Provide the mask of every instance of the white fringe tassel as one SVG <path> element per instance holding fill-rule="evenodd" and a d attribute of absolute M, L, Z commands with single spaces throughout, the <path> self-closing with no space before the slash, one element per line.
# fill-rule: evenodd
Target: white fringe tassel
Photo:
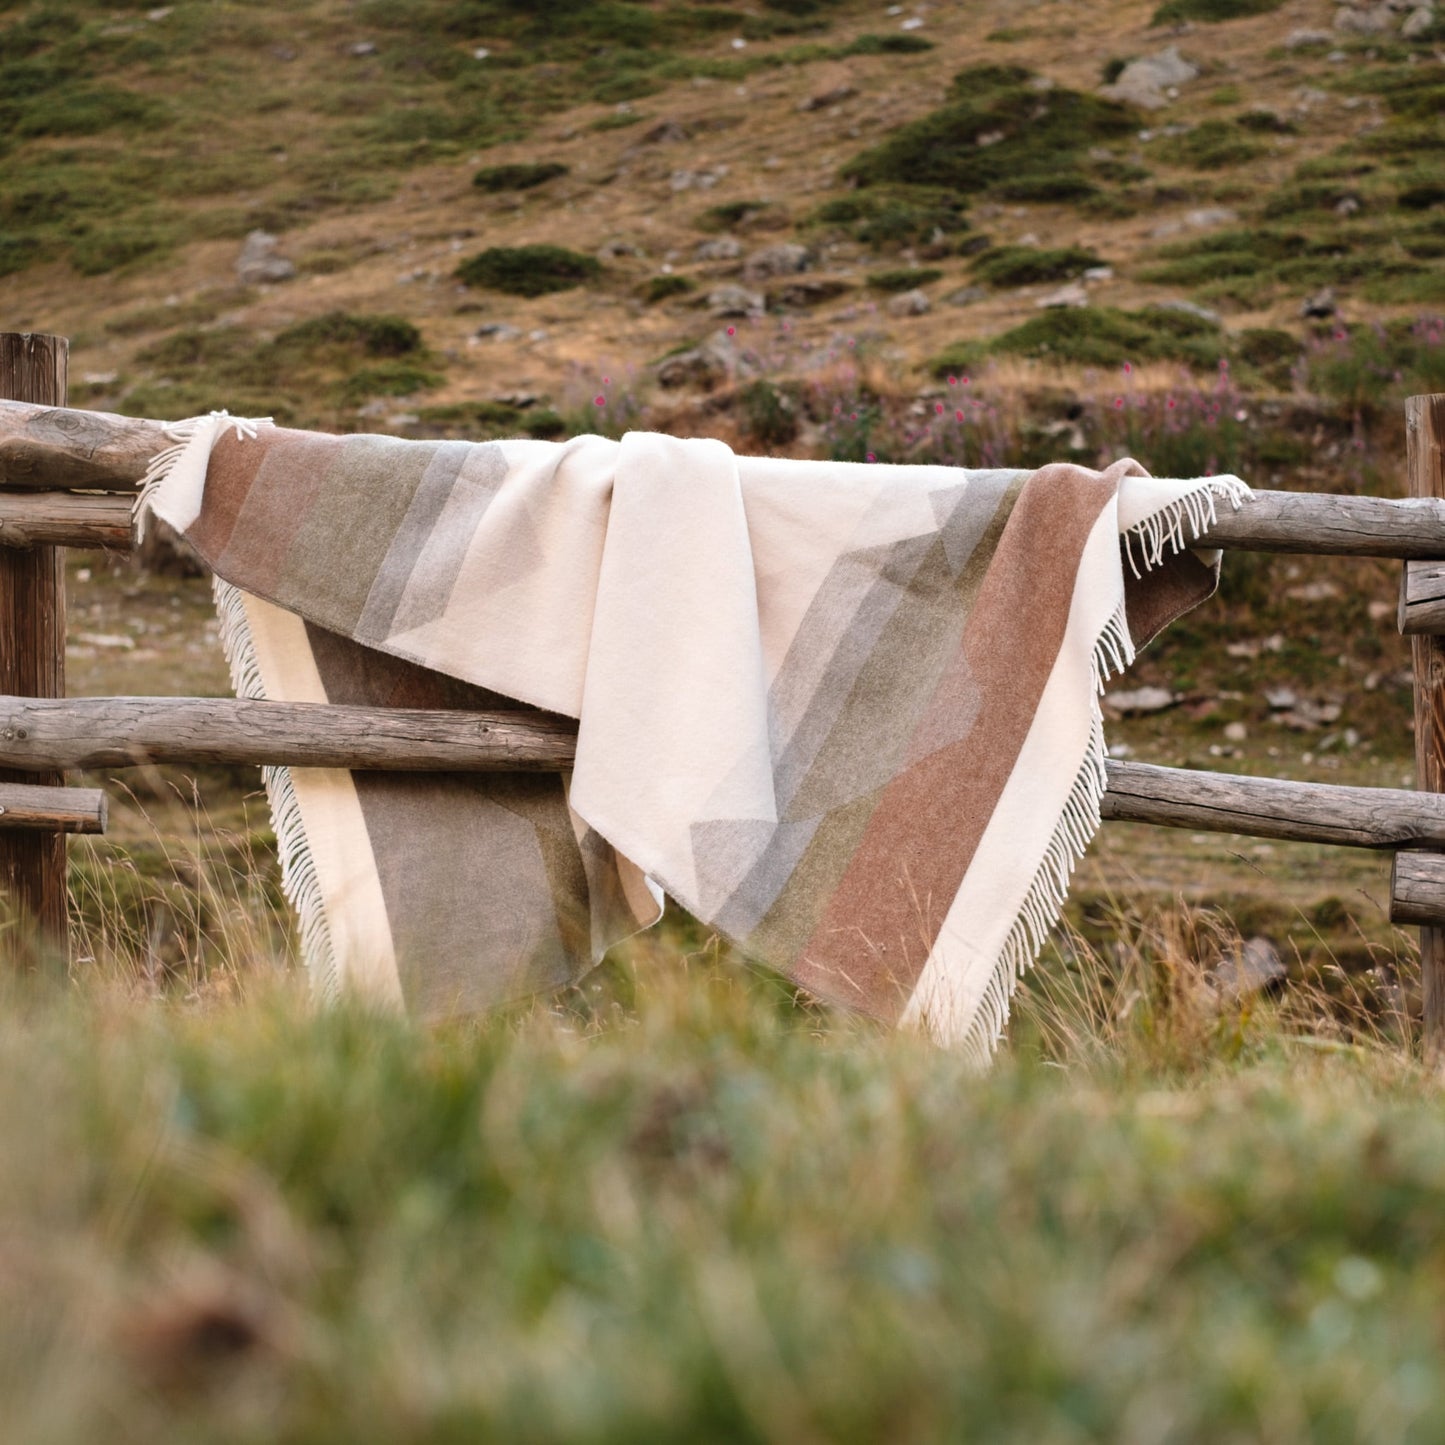
<path fill-rule="evenodd" d="M 194 458 L 200 471 L 196 481 L 193 512 L 198 512 L 200 496 L 204 483 L 204 467 L 215 439 L 226 426 L 233 426 L 238 439 L 255 439 L 259 426 L 272 424 L 272 418 L 238 418 L 223 409 L 206 415 L 163 424 L 162 431 L 174 444 L 153 455 L 149 463 L 133 507 L 133 517 L 138 542 L 144 540 L 147 522 L 153 513 L 177 525 L 182 525 L 173 520 L 174 508 L 167 504 L 168 484 L 181 473 L 181 463 L 194 448 L 204 447 L 205 455 Z"/>
<path fill-rule="evenodd" d="M 1072 874 L 1101 823 L 1101 803 L 1107 786 L 1105 733 L 1099 699 L 1108 680 L 1133 662 L 1135 653 L 1122 599 L 1096 641 L 1091 658 L 1090 730 L 1085 755 L 1060 818 L 1012 928 L 1005 941 L 961 1046 L 982 1065 L 991 1057 L 1006 1026 L 1010 1001 L 1022 974 L 1033 965 L 1061 915 Z M 1236 510 L 1251 494 L 1246 484 L 1234 477 L 1221 477 L 1150 515 L 1123 535 L 1124 550 L 1136 577 L 1141 576 L 1134 554 L 1146 570 L 1161 564 L 1167 555 L 1187 547 L 1186 523 L 1197 541 L 1216 517 L 1216 501 L 1225 500 Z"/>
<path fill-rule="evenodd" d="M 283 894 L 297 913 L 302 957 L 317 995 L 332 1000 L 340 994 L 340 976 L 320 883 L 298 801 L 291 769 L 284 766 L 266 766 L 261 770 L 277 841 Z M 239 698 L 264 699 L 266 695 L 241 591 L 218 577 L 212 580 L 222 648 L 230 668 L 234 691 Z"/>

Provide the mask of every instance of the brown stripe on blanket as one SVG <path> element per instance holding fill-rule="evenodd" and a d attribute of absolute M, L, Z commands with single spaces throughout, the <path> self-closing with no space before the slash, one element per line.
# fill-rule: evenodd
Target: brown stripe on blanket
<path fill-rule="evenodd" d="M 976 724 L 967 737 L 927 755 L 887 784 L 864 833 L 799 960 L 786 971 L 795 982 L 822 997 L 894 1022 L 905 1006 L 1016 760 L 1059 650 L 1070 609 L 1078 566 L 1092 523 L 1115 493 L 1115 484 L 1080 468 L 1058 465 L 1043 468 L 1029 479 L 1015 504 L 964 631 L 959 663 L 931 702 L 929 709 L 961 706 L 960 683 L 977 702 Z"/>

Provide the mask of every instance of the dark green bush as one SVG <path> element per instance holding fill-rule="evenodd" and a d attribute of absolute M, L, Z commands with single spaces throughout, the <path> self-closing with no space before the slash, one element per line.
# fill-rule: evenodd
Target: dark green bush
<path fill-rule="evenodd" d="M 937 269 L 905 267 L 869 273 L 866 283 L 870 288 L 889 293 L 902 293 L 931 283 L 941 278 L 943 272 Z"/>
<path fill-rule="evenodd" d="M 758 379 L 745 386 L 737 396 L 743 432 L 749 440 L 763 445 L 774 446 L 786 445 L 797 437 L 799 422 L 796 398 L 786 390 L 765 379 Z"/>
<path fill-rule="evenodd" d="M 1260 133 L 1284 135 L 1298 135 L 1298 129 L 1292 122 L 1272 111 L 1254 110 L 1235 116 L 1235 124 L 1249 131 Z"/>
<path fill-rule="evenodd" d="M 1184 134 L 1163 139 L 1154 147 L 1153 154 L 1162 160 L 1199 169 L 1221 169 L 1242 164 L 1264 154 L 1261 146 L 1239 133 L 1238 127 L 1224 120 L 1214 119 L 1203 122 Z"/>
<path fill-rule="evenodd" d="M 1037 188 L 1070 198 L 1089 183 L 1079 175 L 1081 154 L 1091 146 L 1133 133 L 1140 122 L 1131 108 L 1060 87 L 1041 91 L 1032 84 L 1033 74 L 1017 66 L 987 65 L 964 70 L 954 78 L 946 105 L 895 131 L 886 141 L 849 161 L 841 174 L 861 185 L 902 184 L 940 187 L 961 195 L 1000 186 Z"/>
<path fill-rule="evenodd" d="M 691 292 L 694 288 L 694 283 L 684 276 L 673 274 L 662 274 L 650 278 L 642 288 L 643 299 L 649 304 L 655 304 L 668 299 Z"/>
<path fill-rule="evenodd" d="M 1411 210 L 1427 210 L 1445 203 L 1445 185 L 1430 183 L 1407 188 L 1399 194 L 1397 200 L 1399 207 Z"/>
<path fill-rule="evenodd" d="M 533 297 L 568 289 L 598 277 L 602 268 L 593 257 L 549 244 L 535 244 L 516 247 L 491 247 L 460 264 L 456 276 L 465 283 L 520 296 Z"/>
<path fill-rule="evenodd" d="M 931 242 L 936 238 L 961 233 L 968 229 L 962 197 L 946 190 L 926 187 L 893 188 L 879 187 L 854 192 L 824 203 L 810 217 L 811 224 L 842 227 L 857 241 L 876 249 Z"/>
<path fill-rule="evenodd" d="M 355 347 L 368 357 L 398 357 L 416 353 L 422 349 L 422 335 L 413 324 L 401 317 L 386 314 L 362 315 L 334 311 L 294 325 L 279 334 L 275 343 L 276 347 L 306 349 L 322 346 L 340 346 Z"/>
<path fill-rule="evenodd" d="M 974 366 L 985 356 L 1007 354 L 1096 366 L 1121 366 L 1125 361 L 1172 360 L 1203 368 L 1216 366 L 1225 353 L 1224 338 L 1217 324 L 1185 313 L 1150 307 L 1134 313 L 1106 307 L 1053 308 L 991 340 L 964 342 L 949 348 L 930 363 L 932 371 L 941 375 Z"/>
<path fill-rule="evenodd" d="M 1151 23 L 1156 26 L 1184 21 L 1199 21 L 1215 23 L 1269 13 L 1281 7 L 1285 0 L 1167 0 L 1155 10 Z"/>
<path fill-rule="evenodd" d="M 555 163 L 512 163 L 483 168 L 474 175 L 473 184 L 484 191 L 491 192 L 532 189 L 568 173 L 569 168 L 565 164 Z"/>
<path fill-rule="evenodd" d="M 905 33 L 881 35 L 866 33 L 859 36 L 845 48 L 844 54 L 855 55 L 920 53 L 935 49 L 934 43 L 921 36 Z"/>
<path fill-rule="evenodd" d="M 1081 276 L 1087 269 L 1108 264 L 1093 252 L 1075 247 L 1048 249 L 1018 246 L 1001 246 L 985 253 L 973 265 L 974 275 L 988 284 L 1001 287 L 1017 286 L 1067 280 Z"/>

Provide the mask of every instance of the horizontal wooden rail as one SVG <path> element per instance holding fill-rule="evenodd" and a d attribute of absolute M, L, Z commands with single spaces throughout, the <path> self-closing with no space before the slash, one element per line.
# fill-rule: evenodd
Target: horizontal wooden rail
<path fill-rule="evenodd" d="M 1445 634 L 1445 562 L 1417 560 L 1407 562 L 1402 570 L 1398 609 L 1399 632 L 1408 636 Z"/>
<path fill-rule="evenodd" d="M 129 550 L 134 544 L 131 498 L 124 496 L 51 491 L 47 492 L 0 493 L 0 546 L 23 547 L 42 545 Z"/>
<path fill-rule="evenodd" d="M 1207 544 L 1233 550 L 1416 559 L 1445 557 L 1445 500 L 1430 498 L 1391 499 L 1328 494 L 1258 490 L 1237 511 L 1224 504 L 1206 535 Z"/>
<path fill-rule="evenodd" d="M 1380 849 L 1416 846 L 1445 847 L 1445 796 L 1399 789 L 1340 786 L 1110 761 L 1108 765 L 1108 790 L 1101 809 L 1107 819 L 1292 841 Z"/>
<path fill-rule="evenodd" d="M 107 798 L 102 790 L 38 785 L 0 783 L 0 829 L 33 829 L 57 832 L 88 834 L 104 834 L 107 821 Z"/>
<path fill-rule="evenodd" d="M 170 444 L 159 421 L 121 417 L 112 414 L 0 400 L 0 486 L 34 490 L 70 489 L 132 492 L 137 490 L 152 458 Z"/>
<path fill-rule="evenodd" d="M 50 700 L 0 697 L 0 766 L 18 768 L 113 768 L 147 763 L 260 764 L 412 771 L 553 771 L 571 767 L 575 748 L 575 723 L 537 711 L 479 712 L 412 710 L 222 699 L 128 697 Z M 1380 849 L 1414 846 L 1445 847 L 1445 795 L 1285 781 L 1110 761 L 1103 813 L 1109 819 L 1278 839 Z"/>
<path fill-rule="evenodd" d="M 1409 559 L 1445 558 L 1445 500 L 1434 498 L 1391 499 L 1277 491 L 1256 491 L 1253 500 L 1234 510 L 1223 506 L 1205 538 L 1210 545 L 1237 550 L 1372 556 Z M 0 401 L 0 487 L 27 490 L 135 491 L 151 458 L 168 443 L 158 422 L 92 412 Z"/>
<path fill-rule="evenodd" d="M 576 724 L 543 712 L 463 712 L 201 698 L 133 697 L 46 699 L 0 696 L 0 768 L 116 768 L 147 763 L 250 764 L 418 771 L 556 771 L 572 765 Z"/>

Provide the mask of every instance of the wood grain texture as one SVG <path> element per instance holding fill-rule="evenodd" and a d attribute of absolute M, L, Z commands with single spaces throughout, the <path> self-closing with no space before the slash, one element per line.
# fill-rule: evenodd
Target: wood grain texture
<path fill-rule="evenodd" d="M 49 398 L 27 396 L 19 400 L 0 400 L 0 487 L 36 490 L 68 489 L 136 492 L 152 458 L 169 444 L 160 422 L 66 408 Z"/>
<path fill-rule="evenodd" d="M 1406 561 L 1402 569 L 1398 617 L 1399 630 L 1406 635 L 1436 635 L 1445 633 L 1445 561 Z"/>
<path fill-rule="evenodd" d="M 4 783 L 0 785 L 0 830 L 35 829 L 67 833 L 104 834 L 108 819 L 108 800 L 103 790 Z"/>
<path fill-rule="evenodd" d="M 0 550 L 0 693 L 55 699 L 64 696 L 66 613 L 62 552 L 51 545 Z M 21 917 L 32 920 L 47 948 L 62 953 L 68 949 L 66 853 L 64 833 L 6 830 L 0 834 L 0 892 Z M 64 338 L 23 333 L 0 333 L 0 395 L 47 408 L 63 408 L 66 399 L 68 343 Z M 65 781 L 57 771 L 0 773 L 0 783 L 22 783 L 59 788 Z"/>
<path fill-rule="evenodd" d="M 1108 789 L 1101 808 L 1104 818 L 1273 839 L 1377 849 L 1424 845 L 1445 847 L 1445 797 L 1430 797 L 1410 790 L 1339 786 L 1181 769 L 1109 760 Z"/>
<path fill-rule="evenodd" d="M 1392 868 L 1389 918 L 1395 923 L 1434 926 L 1445 924 L 1445 855 L 1426 852 L 1401 852 L 1396 854 Z"/>
<path fill-rule="evenodd" d="M 1437 558 L 1445 556 L 1445 500 L 1429 497 L 1397 499 L 1260 490 L 1236 511 L 1222 505 L 1216 523 L 1205 532 L 1207 544 L 1225 549 L 1325 555 L 1368 555 L 1389 558 Z"/>
<path fill-rule="evenodd" d="M 0 493 L 0 546 L 15 548 L 48 545 L 128 551 L 134 547 L 131 499 L 125 496 L 63 492 Z"/>
<path fill-rule="evenodd" d="M 1426 793 L 1445 793 L 1445 639 L 1431 635 L 1411 636 L 1413 662 L 1416 772 L 1418 789 Z M 1411 498 L 1434 499 L 1445 497 L 1445 456 L 1441 456 L 1445 433 L 1445 395 L 1410 397 L 1406 404 L 1407 470 L 1408 485 Z M 1423 1003 L 1423 1033 L 1426 1052 L 1437 1057 L 1445 1053 L 1445 928 L 1429 924 L 1421 929 L 1421 956 Z"/>
<path fill-rule="evenodd" d="M 112 768 L 151 763 L 258 764 L 416 771 L 559 771 L 571 766 L 575 748 L 575 723 L 536 711 L 477 713 L 223 699 L 120 697 L 48 701 L 0 696 L 0 765 L 29 767 Z"/>

